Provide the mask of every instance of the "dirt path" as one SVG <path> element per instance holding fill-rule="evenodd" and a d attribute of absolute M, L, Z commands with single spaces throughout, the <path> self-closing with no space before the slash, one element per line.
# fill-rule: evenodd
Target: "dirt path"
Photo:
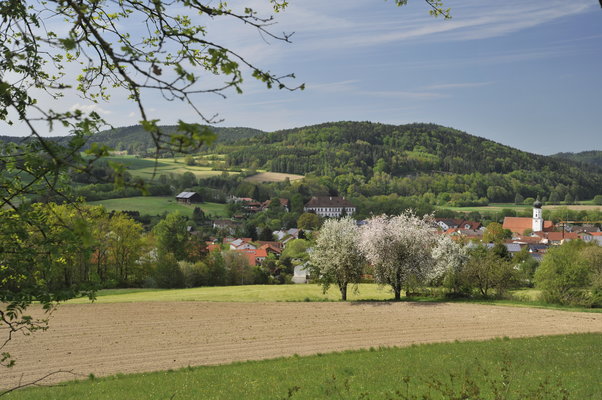
<path fill-rule="evenodd" d="M 569 312 L 541 309 L 463 304 L 385 303 L 232 303 L 175 302 L 171 303 L 140 303 L 64 305 L 51 318 L 49 331 L 13 339 L 8 349 L 18 361 L 15 367 L 0 374 L 0 387 L 13 386 L 20 380 L 29 381 L 55 370 L 71 370 L 82 378 L 92 373 L 97 376 L 158 370 L 196 365 L 218 364 L 244 360 L 269 358 L 297 354 L 301 355 L 380 346 L 404 346 L 416 343 L 485 339 L 503 336 L 516 337 L 583 332 L 602 332 L 602 314 Z M 51 377 L 52 382 L 74 378 L 66 373 Z"/>

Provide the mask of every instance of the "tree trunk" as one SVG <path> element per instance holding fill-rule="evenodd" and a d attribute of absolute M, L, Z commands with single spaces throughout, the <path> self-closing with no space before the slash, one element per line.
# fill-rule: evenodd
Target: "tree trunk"
<path fill-rule="evenodd" d="M 344 284 L 340 284 L 339 286 L 341 294 L 342 301 L 346 301 L 347 299 L 347 285 L 346 283 Z"/>
<path fill-rule="evenodd" d="M 396 301 L 400 301 L 401 297 L 401 288 L 399 287 L 394 287 L 394 298 Z"/>

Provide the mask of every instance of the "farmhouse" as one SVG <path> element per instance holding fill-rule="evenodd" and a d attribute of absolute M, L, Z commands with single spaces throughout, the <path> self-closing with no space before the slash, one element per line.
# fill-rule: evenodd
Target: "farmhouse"
<path fill-rule="evenodd" d="M 355 213 L 356 207 L 343 197 L 329 196 L 331 197 L 313 197 L 304 207 L 304 212 L 312 212 L 323 217 L 339 217 L 343 215 L 351 215 Z"/>
<path fill-rule="evenodd" d="M 191 204 L 195 203 L 199 203 L 203 202 L 201 197 L 198 193 L 194 192 L 182 192 L 176 196 L 176 200 L 180 203 Z"/>

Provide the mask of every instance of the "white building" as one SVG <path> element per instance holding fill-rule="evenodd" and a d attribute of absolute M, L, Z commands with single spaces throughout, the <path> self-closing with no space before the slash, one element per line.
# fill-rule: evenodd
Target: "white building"
<path fill-rule="evenodd" d="M 331 197 L 313 197 L 304 207 L 304 212 L 312 212 L 322 217 L 340 217 L 344 215 L 353 215 L 356 211 L 356 207 L 343 197 L 329 196 Z"/>

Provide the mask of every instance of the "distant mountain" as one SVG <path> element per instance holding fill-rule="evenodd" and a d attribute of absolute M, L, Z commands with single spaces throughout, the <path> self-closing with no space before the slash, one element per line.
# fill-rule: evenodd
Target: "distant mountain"
<path fill-rule="evenodd" d="M 582 151 L 584 152 L 574 153 L 570 152 L 558 153 L 551 156 L 554 157 L 565 159 L 587 164 L 591 164 L 602 168 L 602 151 Z"/>

